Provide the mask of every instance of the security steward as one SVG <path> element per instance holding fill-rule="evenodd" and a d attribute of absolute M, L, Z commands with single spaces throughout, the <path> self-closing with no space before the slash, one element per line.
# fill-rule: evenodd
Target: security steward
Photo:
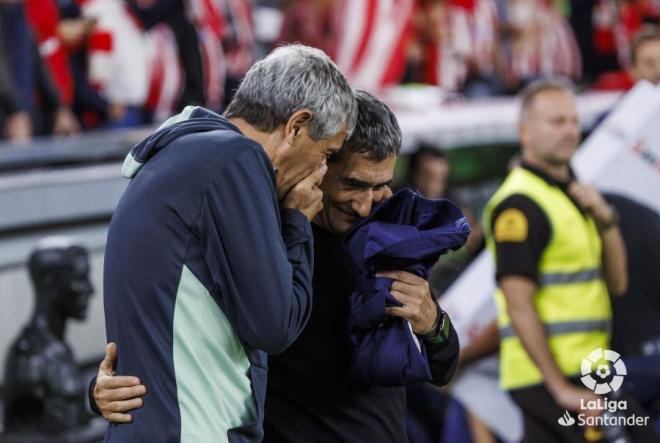
<path fill-rule="evenodd" d="M 557 420 L 567 411 L 594 416 L 599 415 L 598 411 L 581 410 L 580 400 L 596 400 L 597 396 L 580 383 L 581 361 L 597 348 L 608 349 L 611 309 L 608 293 L 623 294 L 627 286 L 626 255 L 618 224 L 618 215 L 596 189 L 579 182 L 571 170 L 569 163 L 578 146 L 580 135 L 575 99 L 570 85 L 560 80 L 540 80 L 529 85 L 523 93 L 519 127 L 522 155 L 522 164 L 513 169 L 485 208 L 484 217 L 488 247 L 496 260 L 498 322 L 500 334 L 500 383 L 502 388 L 509 391 L 523 412 L 526 442 L 585 442 L 585 428 L 561 425 Z"/>

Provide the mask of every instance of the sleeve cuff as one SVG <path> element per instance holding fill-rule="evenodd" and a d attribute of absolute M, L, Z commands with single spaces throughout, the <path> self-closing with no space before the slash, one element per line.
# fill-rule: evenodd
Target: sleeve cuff
<path fill-rule="evenodd" d="M 423 339 L 424 343 L 427 344 L 436 346 L 439 345 L 444 344 L 449 341 L 450 332 L 452 327 L 450 319 L 447 313 L 439 308 L 438 309 L 440 318 L 436 327 L 432 332 L 424 336 Z"/>
<path fill-rule="evenodd" d="M 310 223 L 305 215 L 297 209 L 289 208 L 285 208 L 281 210 L 280 214 L 282 225 L 282 235 L 287 245 L 309 241 L 312 237 L 311 227 Z"/>
<path fill-rule="evenodd" d="M 90 409 L 97 415 L 101 415 L 101 413 L 97 408 L 94 396 L 94 391 L 96 384 L 97 377 L 95 375 L 90 381 L 88 388 L 88 397 Z"/>
<path fill-rule="evenodd" d="M 533 282 L 534 284 L 538 284 L 538 272 L 512 271 L 497 271 L 495 276 L 495 280 L 499 283 L 502 278 L 507 277 L 521 277 L 526 278 Z"/>

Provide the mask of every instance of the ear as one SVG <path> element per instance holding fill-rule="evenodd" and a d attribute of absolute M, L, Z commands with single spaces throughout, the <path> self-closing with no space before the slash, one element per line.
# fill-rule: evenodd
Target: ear
<path fill-rule="evenodd" d="M 313 112 L 308 109 L 303 109 L 295 112 L 291 115 L 285 126 L 285 138 L 289 139 L 290 137 L 294 138 L 298 136 L 301 132 L 302 128 L 309 125 L 312 120 L 314 115 Z"/>

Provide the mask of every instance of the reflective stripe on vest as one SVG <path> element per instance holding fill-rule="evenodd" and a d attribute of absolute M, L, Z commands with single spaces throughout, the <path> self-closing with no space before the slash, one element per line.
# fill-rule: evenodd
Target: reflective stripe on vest
<path fill-rule="evenodd" d="M 544 328 L 547 336 L 549 337 L 563 334 L 580 332 L 603 331 L 608 332 L 611 328 L 611 323 L 609 320 L 601 319 L 595 320 L 583 320 L 560 322 L 556 323 L 544 324 Z M 511 326 L 506 326 L 499 329 L 501 339 L 512 337 L 516 336 L 516 335 Z"/>
<path fill-rule="evenodd" d="M 601 272 L 600 268 L 593 268 L 591 269 L 583 270 L 571 273 L 545 273 L 540 275 L 539 280 L 539 284 L 543 286 L 574 283 L 579 283 L 597 280 L 601 279 Z"/>

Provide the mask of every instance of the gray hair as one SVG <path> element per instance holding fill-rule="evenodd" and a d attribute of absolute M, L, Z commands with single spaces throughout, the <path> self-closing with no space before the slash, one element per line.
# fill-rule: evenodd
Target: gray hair
<path fill-rule="evenodd" d="M 536 80 L 528 84 L 520 93 L 521 101 L 520 115 L 519 118 L 521 121 L 525 119 L 536 97 L 541 93 L 549 91 L 563 91 L 570 95 L 575 95 L 575 88 L 573 83 L 569 80 L 563 77 L 548 77 Z"/>
<path fill-rule="evenodd" d="M 227 118 L 242 118 L 260 131 L 269 132 L 286 123 L 293 113 L 303 109 L 309 109 L 313 114 L 309 130 L 310 137 L 316 140 L 327 138 L 336 135 L 345 124 L 348 136 L 355 126 L 356 116 L 356 106 L 352 91 L 346 79 L 337 67 L 323 51 L 303 45 L 296 44 L 283 46 L 274 50 L 264 59 L 256 63 L 250 68 L 225 112 Z"/>
<path fill-rule="evenodd" d="M 366 91 L 360 90 L 354 90 L 358 113 L 356 126 L 352 135 L 345 140 L 342 150 L 346 150 L 362 154 L 373 161 L 381 161 L 393 155 L 399 155 L 402 139 L 401 131 L 395 116 L 389 108 L 380 100 Z"/>

